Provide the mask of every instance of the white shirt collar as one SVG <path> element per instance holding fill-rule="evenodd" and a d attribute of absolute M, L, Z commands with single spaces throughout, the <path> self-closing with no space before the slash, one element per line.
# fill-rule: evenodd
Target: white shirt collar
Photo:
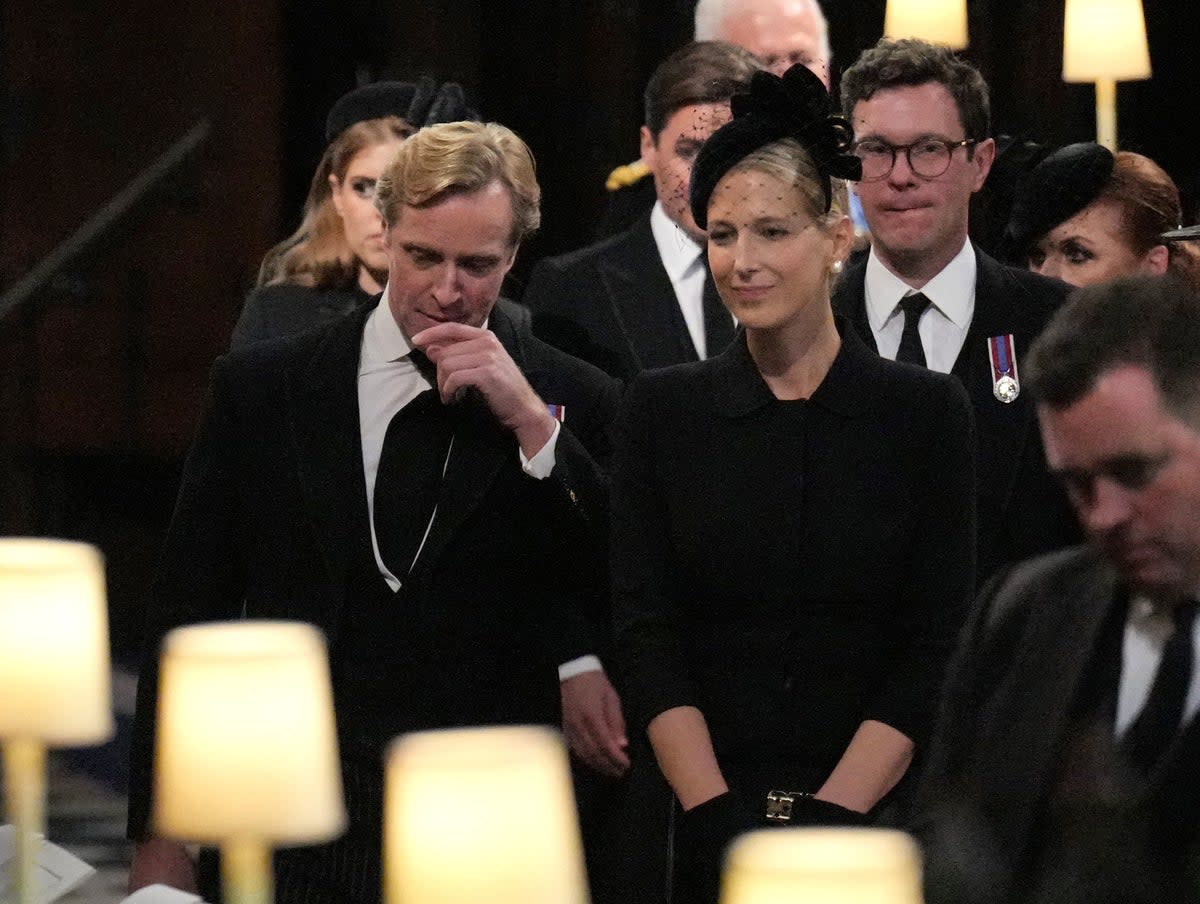
<path fill-rule="evenodd" d="M 651 230 L 664 268 L 673 284 L 679 281 L 703 254 L 705 248 L 696 242 L 680 227 L 668 217 L 660 202 L 656 201 L 650 216 Z"/>
<path fill-rule="evenodd" d="M 923 293 L 942 314 L 964 332 L 969 326 L 973 311 L 977 264 L 974 250 L 968 238 L 960 250 L 945 267 L 919 290 L 910 286 L 889 270 L 878 257 L 873 247 L 869 253 L 865 274 L 865 296 L 868 319 L 873 330 L 878 332 L 889 319 L 897 314 L 900 300 L 915 291 Z"/>
<path fill-rule="evenodd" d="M 360 372 L 364 372 L 372 367 L 394 363 L 405 359 L 411 354 L 413 347 L 395 319 L 389 303 L 389 285 L 385 285 L 380 301 L 368 317 L 364 330 L 360 354 Z M 483 322 L 483 328 L 487 328 L 490 321 L 490 317 Z"/>
<path fill-rule="evenodd" d="M 364 330 L 361 353 L 360 369 L 391 363 L 407 357 L 411 352 L 413 347 L 394 318 L 389 302 L 389 286 L 385 285 L 382 296 L 379 303 L 368 317 Z"/>

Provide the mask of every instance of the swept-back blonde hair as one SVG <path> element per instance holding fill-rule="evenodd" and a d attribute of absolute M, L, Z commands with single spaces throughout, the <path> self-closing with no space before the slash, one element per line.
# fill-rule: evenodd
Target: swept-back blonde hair
<path fill-rule="evenodd" d="M 536 179 L 534 159 L 528 146 L 511 130 L 496 123 L 457 122 L 426 126 L 407 140 L 386 168 L 377 185 L 375 203 L 388 227 L 396 224 L 404 206 L 420 207 L 431 206 L 451 195 L 474 193 L 498 181 L 508 189 L 513 211 L 513 224 L 509 243 L 515 248 L 540 226 L 540 189 Z"/>
<path fill-rule="evenodd" d="M 334 175 L 340 184 L 344 180 L 350 163 L 359 152 L 372 146 L 405 139 L 413 128 L 400 117 L 389 116 L 356 123 L 337 136 L 327 148 L 315 172 L 304 207 L 303 219 L 294 233 L 267 252 L 260 269 L 256 285 L 294 284 L 318 288 L 347 288 L 358 279 L 359 263 L 346 241 L 342 222 L 334 206 L 329 176 Z"/>

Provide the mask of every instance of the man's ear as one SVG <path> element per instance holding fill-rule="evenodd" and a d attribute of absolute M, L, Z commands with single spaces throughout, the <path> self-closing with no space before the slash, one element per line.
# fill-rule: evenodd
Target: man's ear
<path fill-rule="evenodd" d="M 971 192 L 978 192 L 983 186 L 995 160 L 996 152 L 995 139 L 987 138 L 975 145 L 972 162 L 976 170 L 976 177 Z"/>

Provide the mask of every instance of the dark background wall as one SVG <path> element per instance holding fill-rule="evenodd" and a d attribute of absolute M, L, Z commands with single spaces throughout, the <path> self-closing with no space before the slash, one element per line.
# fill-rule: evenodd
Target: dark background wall
<path fill-rule="evenodd" d="M 213 357 L 220 353 L 264 251 L 294 226 L 322 145 L 324 113 L 337 96 L 365 79 L 425 73 L 462 82 L 477 109 L 517 130 L 534 148 L 544 189 L 544 229 L 523 253 L 515 272 L 518 282 L 536 257 L 587 243 L 604 203 L 603 181 L 610 168 L 636 156 L 641 89 L 657 61 L 690 37 L 693 0 L 443 0 L 432 2 L 287 0 L 166 5 L 150 0 L 8 0 L 0 9 L 0 294 L 16 283 L 191 129 L 207 128 L 207 139 L 82 255 L 18 310 L 0 319 L 0 534 L 39 532 L 98 541 L 108 556 L 118 655 L 132 651 L 141 604 Z M 1090 139 L 1093 132 L 1092 89 L 1060 82 L 1062 0 L 970 0 L 971 58 L 992 84 L 996 129 L 1056 143 Z M 1189 223 L 1195 219 L 1200 167 L 1194 140 L 1193 46 L 1200 35 L 1200 5 L 1193 0 L 1144 0 L 1155 78 L 1119 87 L 1121 144 L 1159 160 L 1183 188 Z M 826 0 L 837 69 L 881 34 L 885 0 Z"/>

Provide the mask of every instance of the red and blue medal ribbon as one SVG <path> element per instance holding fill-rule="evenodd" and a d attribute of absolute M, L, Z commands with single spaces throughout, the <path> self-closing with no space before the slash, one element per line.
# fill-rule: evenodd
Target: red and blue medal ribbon
<path fill-rule="evenodd" d="M 998 400 L 1006 404 L 1012 403 L 1019 396 L 1020 388 L 1014 341 L 1011 333 L 988 338 L 988 343 L 993 383 L 993 393 Z"/>
<path fill-rule="evenodd" d="M 554 419 L 560 423 L 565 423 L 565 405 L 559 404 L 552 404 L 548 403 L 547 408 L 549 413 Z"/>

